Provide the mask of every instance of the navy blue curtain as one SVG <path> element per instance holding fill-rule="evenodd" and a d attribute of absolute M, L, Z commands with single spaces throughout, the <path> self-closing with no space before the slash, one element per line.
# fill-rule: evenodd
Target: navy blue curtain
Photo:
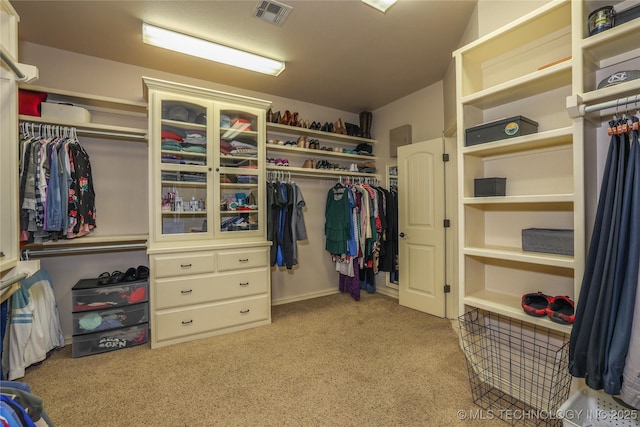
<path fill-rule="evenodd" d="M 635 304 L 635 297 L 638 286 L 638 268 L 640 261 L 640 154 L 637 131 L 632 136 L 628 133 L 612 136 L 607 157 L 596 217 L 577 306 L 575 320 L 570 338 L 569 357 L 569 369 L 572 376 L 585 378 L 586 384 L 595 390 L 604 389 L 607 394 L 619 394 L 626 355 L 628 351 Z"/>

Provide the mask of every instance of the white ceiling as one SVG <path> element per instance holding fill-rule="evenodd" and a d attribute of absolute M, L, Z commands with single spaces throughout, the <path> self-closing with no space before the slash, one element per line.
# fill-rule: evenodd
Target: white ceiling
<path fill-rule="evenodd" d="M 451 52 L 457 48 L 476 4 L 476 0 L 401 0 L 384 14 L 356 0 L 283 0 L 294 9 L 281 27 L 253 17 L 253 11 L 259 0 L 209 1 L 164 0 L 136 1 L 50 1 L 10 0 L 20 17 L 19 32 L 20 40 L 126 63 L 298 100 L 355 113 L 365 110 L 373 110 L 441 80 L 451 61 Z M 141 21 L 147 22 L 285 61 L 287 69 L 278 77 L 268 76 L 190 57 L 143 44 L 141 36 Z"/>

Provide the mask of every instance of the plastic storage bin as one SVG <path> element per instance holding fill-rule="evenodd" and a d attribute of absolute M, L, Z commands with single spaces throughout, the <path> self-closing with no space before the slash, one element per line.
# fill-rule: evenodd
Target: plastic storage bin
<path fill-rule="evenodd" d="M 113 330 L 96 332 L 91 334 L 79 335 L 73 337 L 72 346 L 72 358 L 80 357 L 112 351 L 147 343 L 149 336 L 148 323 L 142 324 L 127 328 L 122 328 Z"/>
<path fill-rule="evenodd" d="M 97 279 L 82 279 L 72 288 L 72 303 L 74 312 L 105 309 L 144 302 L 148 301 L 148 283 L 146 280 L 133 282 L 122 282 L 106 285 L 97 285 Z"/>
<path fill-rule="evenodd" d="M 567 401 L 563 403 L 557 412 L 557 417 L 562 420 L 563 427 L 611 426 L 622 427 L 640 427 L 640 410 L 636 410 L 628 408 L 618 403 L 610 396 L 600 392 L 587 388 L 579 391 L 571 395 Z"/>
<path fill-rule="evenodd" d="M 76 106 L 51 102 L 42 102 L 41 107 L 41 114 L 43 118 L 63 120 L 75 122 L 80 122 L 87 123 L 91 122 L 91 113 L 85 108 Z"/>
<path fill-rule="evenodd" d="M 141 303 L 121 307 L 113 309 L 88 311 L 85 311 L 73 313 L 73 335 L 84 334 L 132 326 L 144 323 L 149 321 L 148 303 Z"/>

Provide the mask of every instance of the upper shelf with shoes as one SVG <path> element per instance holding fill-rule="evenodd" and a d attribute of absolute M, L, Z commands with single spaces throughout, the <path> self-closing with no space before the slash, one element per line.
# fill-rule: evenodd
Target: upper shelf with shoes
<path fill-rule="evenodd" d="M 273 123 L 266 123 L 267 133 L 272 133 L 280 135 L 295 135 L 297 137 L 301 135 L 319 139 L 326 140 L 350 143 L 359 144 L 364 142 L 374 144 L 378 141 L 373 139 L 365 138 L 332 132 L 306 128 Z"/>

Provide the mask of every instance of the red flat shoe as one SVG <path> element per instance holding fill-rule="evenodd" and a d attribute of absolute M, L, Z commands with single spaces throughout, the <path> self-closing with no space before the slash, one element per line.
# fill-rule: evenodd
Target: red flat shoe
<path fill-rule="evenodd" d="M 546 311 L 552 299 L 552 297 L 546 295 L 541 292 L 533 293 L 526 294 L 522 296 L 521 306 L 526 314 L 536 317 L 543 317 L 547 315 Z"/>

